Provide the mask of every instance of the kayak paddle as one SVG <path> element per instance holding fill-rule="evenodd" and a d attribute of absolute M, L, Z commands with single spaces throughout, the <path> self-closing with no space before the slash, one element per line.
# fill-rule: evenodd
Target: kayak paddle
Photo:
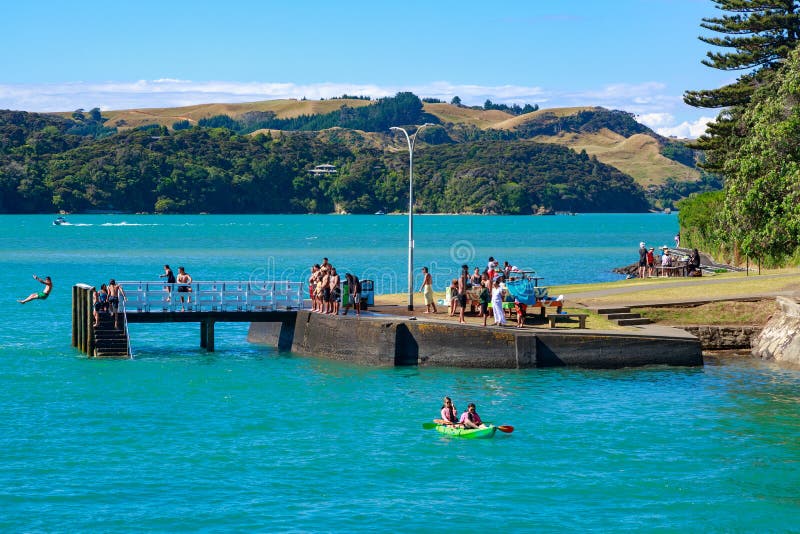
<path fill-rule="evenodd" d="M 514 427 L 510 425 L 501 425 L 496 428 L 505 433 L 511 433 L 514 431 Z M 430 422 L 426 422 L 421 425 L 425 429 L 434 429 L 438 426 L 437 423 Z"/>

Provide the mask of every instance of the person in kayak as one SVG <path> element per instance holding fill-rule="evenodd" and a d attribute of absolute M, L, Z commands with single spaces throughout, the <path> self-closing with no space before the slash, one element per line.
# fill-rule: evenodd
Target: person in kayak
<path fill-rule="evenodd" d="M 437 423 L 447 425 L 454 425 L 458 423 L 457 410 L 453 404 L 450 397 L 444 397 L 443 405 L 441 409 L 441 419 L 436 420 Z"/>
<path fill-rule="evenodd" d="M 466 428 L 481 428 L 483 424 L 480 417 L 476 411 L 476 407 L 474 403 L 469 403 L 468 406 L 467 411 L 462 414 L 458 424 L 462 424 Z"/>

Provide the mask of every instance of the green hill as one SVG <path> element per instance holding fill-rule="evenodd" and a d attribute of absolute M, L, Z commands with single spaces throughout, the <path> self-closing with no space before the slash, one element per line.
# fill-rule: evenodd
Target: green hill
<path fill-rule="evenodd" d="M 696 182 L 701 179 L 701 172 L 692 164 L 688 165 L 671 159 L 661 153 L 668 141 L 637 122 L 634 126 L 609 125 L 609 111 L 602 108 L 582 107 L 544 109 L 518 116 L 499 110 L 487 110 L 442 103 L 423 103 L 423 111 L 438 119 L 439 123 L 458 127 L 469 126 L 483 131 L 496 130 L 512 133 L 521 138 L 534 138 L 537 142 L 562 145 L 579 152 L 585 151 L 599 160 L 629 175 L 643 187 L 662 186 L 670 179 L 679 182 Z M 249 114 L 273 114 L 277 120 L 290 120 L 305 116 L 320 116 L 355 108 L 375 105 L 376 101 L 350 98 L 317 101 L 289 99 L 232 104 L 205 104 L 174 108 L 135 109 L 104 112 L 105 126 L 121 130 L 155 124 L 171 128 L 176 122 L 187 121 L 191 126 L 216 116 L 227 116 L 235 120 L 241 120 Z M 570 123 L 585 126 L 588 121 L 578 117 L 582 114 L 605 114 L 597 121 L 601 128 L 570 129 Z M 273 132 L 287 128 L 272 128 Z"/>
<path fill-rule="evenodd" d="M 370 212 L 380 209 L 403 211 L 407 203 L 407 153 L 404 140 L 389 133 L 389 126 L 434 123 L 421 134 L 415 155 L 417 209 L 428 212 L 531 213 L 546 211 L 639 211 L 668 205 L 689 192 L 714 186 L 694 169 L 694 153 L 639 124 L 627 113 L 596 108 L 542 110 L 517 115 L 498 109 L 486 110 L 440 103 L 423 103 L 412 93 L 400 93 L 394 97 L 375 100 L 348 98 L 319 101 L 283 100 L 242 104 L 189 106 L 182 108 L 46 114 L 0 111 L 0 212 L 107 209 L 153 212 Z M 317 178 L 308 171 L 320 163 L 336 164 L 337 174 Z"/>

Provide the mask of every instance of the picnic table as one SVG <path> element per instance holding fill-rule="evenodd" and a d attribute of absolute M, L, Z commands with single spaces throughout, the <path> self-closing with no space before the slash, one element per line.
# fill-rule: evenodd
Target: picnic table
<path fill-rule="evenodd" d="M 670 277 L 687 276 L 687 272 L 688 270 L 686 262 L 677 262 L 676 264 L 669 266 L 664 266 L 658 265 L 654 266 L 655 271 L 657 276 L 666 277 Z"/>
<path fill-rule="evenodd" d="M 547 309 L 557 314 L 561 314 L 564 303 L 563 300 L 559 300 L 547 297 L 547 288 L 541 288 L 541 297 L 538 298 L 539 292 L 537 292 L 537 298 L 535 303 L 526 306 L 526 308 L 538 308 L 540 318 L 545 318 Z M 479 305 L 479 297 L 482 289 L 481 286 L 472 286 L 467 288 L 466 293 L 466 299 L 469 304 L 471 313 L 474 313 Z M 534 287 L 538 287 L 538 281 L 545 279 L 542 277 L 532 276 L 533 271 L 512 271 L 509 280 L 528 279 L 534 281 Z M 513 314 L 515 306 L 512 298 L 506 295 L 503 305 L 503 309 L 508 312 L 509 316 Z M 445 291 L 445 303 L 449 306 L 455 295 L 451 293 L 451 288 L 448 286 Z M 493 308 L 490 301 L 487 308 Z"/>

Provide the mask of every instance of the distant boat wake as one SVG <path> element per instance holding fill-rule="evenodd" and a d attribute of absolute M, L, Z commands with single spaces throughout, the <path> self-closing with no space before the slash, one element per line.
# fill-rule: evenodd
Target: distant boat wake
<path fill-rule="evenodd" d="M 117 223 L 103 223 L 99 226 L 129 226 L 133 227 L 148 226 L 158 226 L 161 224 L 155 223 L 129 223 L 124 221 Z"/>

